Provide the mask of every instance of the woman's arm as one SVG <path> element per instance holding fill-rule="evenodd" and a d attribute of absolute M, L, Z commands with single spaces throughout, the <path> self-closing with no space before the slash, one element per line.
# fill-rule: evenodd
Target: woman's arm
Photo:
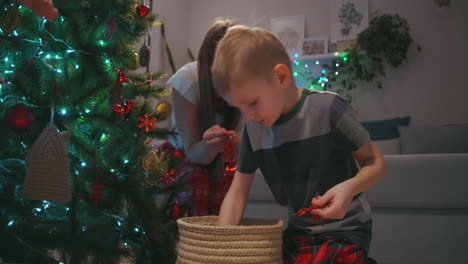
<path fill-rule="evenodd" d="M 193 104 L 179 93 L 176 89 L 172 89 L 172 93 L 171 95 L 174 111 L 176 123 L 180 132 L 187 158 L 191 163 L 197 164 L 206 165 L 212 162 L 219 152 L 219 148 L 216 148 L 217 144 L 209 144 L 212 143 L 221 143 L 219 142 L 206 142 L 199 134 L 199 123 L 197 106 Z M 214 135 L 215 137 L 224 132 L 217 130 Z"/>

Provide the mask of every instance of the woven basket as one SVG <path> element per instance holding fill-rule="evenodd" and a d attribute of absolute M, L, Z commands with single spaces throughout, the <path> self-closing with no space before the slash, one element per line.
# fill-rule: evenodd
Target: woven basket
<path fill-rule="evenodd" d="M 258 263 L 278 264 L 282 263 L 282 240 L 283 222 L 279 220 L 253 219 L 243 219 L 239 226 L 217 226 L 218 216 L 204 216 L 200 217 L 189 217 L 181 218 L 177 221 L 178 223 L 180 238 L 177 250 L 177 264 L 203 264 L 207 263 L 216 264 L 228 264 L 232 263 L 241 264 L 260 264 Z"/>

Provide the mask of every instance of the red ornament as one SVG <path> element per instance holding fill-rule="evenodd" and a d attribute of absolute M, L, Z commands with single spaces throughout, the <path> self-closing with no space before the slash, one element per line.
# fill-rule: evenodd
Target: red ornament
<path fill-rule="evenodd" d="M 12 129 L 18 132 L 25 132 L 31 128 L 35 120 L 34 116 L 31 109 L 22 103 L 17 103 L 8 109 L 5 114 L 5 119 L 8 126 Z"/>
<path fill-rule="evenodd" d="M 173 220 L 175 220 L 179 219 L 181 210 L 181 208 L 179 204 L 175 204 L 172 209 L 172 216 Z"/>
<path fill-rule="evenodd" d="M 89 195 L 89 199 L 94 201 L 94 204 L 97 206 L 99 202 L 99 200 L 103 200 L 104 198 L 103 194 L 100 192 L 104 189 L 104 185 L 99 182 L 99 178 L 97 176 L 95 182 L 90 184 L 90 188 L 94 191 Z"/>
<path fill-rule="evenodd" d="M 186 157 L 184 152 L 180 150 L 176 150 L 172 152 L 171 155 L 181 161 L 185 160 L 185 156 Z"/>
<path fill-rule="evenodd" d="M 133 108 L 134 104 L 132 100 L 124 100 L 122 104 L 113 104 L 112 108 L 113 112 L 115 112 L 121 114 L 130 114 Z"/>
<path fill-rule="evenodd" d="M 312 222 L 318 223 L 322 223 L 322 225 L 326 224 L 328 220 L 321 217 L 318 215 L 314 215 L 310 212 L 315 209 L 318 209 L 327 207 L 329 205 L 324 205 L 326 206 L 322 207 L 311 205 L 311 206 L 307 208 L 303 208 L 299 209 L 295 214 L 294 212 L 294 216 L 303 216 L 307 214 L 311 214 L 312 218 Z M 318 196 L 317 194 L 316 197 Z"/>
<path fill-rule="evenodd" d="M 122 84 L 123 83 L 128 83 L 129 81 L 127 77 L 125 76 L 124 72 L 120 69 L 118 69 L 118 83 Z"/>
<path fill-rule="evenodd" d="M 142 18 L 146 17 L 150 12 L 150 8 L 146 6 L 142 5 L 138 6 L 137 5 L 136 11 L 138 15 Z"/>
<path fill-rule="evenodd" d="M 158 127 L 154 124 L 157 120 L 157 119 L 153 117 L 151 119 L 148 113 L 146 113 L 144 117 L 145 118 L 139 117 L 137 118 L 143 123 L 138 124 L 137 128 L 145 128 L 145 132 L 148 133 L 152 130 L 156 130 L 157 128 Z"/>
<path fill-rule="evenodd" d="M 173 169 L 168 170 L 159 180 L 167 186 L 168 185 L 172 182 L 176 182 L 175 181 L 174 177 L 171 177 L 175 174 L 175 170 Z"/>
<path fill-rule="evenodd" d="M 129 80 L 126 76 L 124 72 L 120 69 L 115 68 L 118 74 L 117 75 L 117 82 L 120 84 L 127 83 L 133 86 L 142 86 L 148 84 L 150 84 L 153 80 L 153 76 L 151 72 L 150 77 L 150 79 L 142 83 L 134 83 Z"/>

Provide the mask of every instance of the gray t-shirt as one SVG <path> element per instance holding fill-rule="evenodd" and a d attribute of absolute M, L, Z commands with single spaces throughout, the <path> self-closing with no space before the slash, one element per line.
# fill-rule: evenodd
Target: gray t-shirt
<path fill-rule="evenodd" d="M 280 117 L 271 128 L 266 127 L 254 122 L 247 122 L 244 131 L 241 143 L 239 160 L 237 170 L 243 173 L 253 173 L 259 167 L 278 204 L 288 207 L 290 212 L 288 229 L 301 234 L 332 234 L 336 236 L 345 238 L 367 250 L 371 239 L 371 226 L 372 222 L 370 208 L 362 192 L 354 197 L 344 218 L 338 220 L 330 219 L 324 224 L 313 222 L 310 215 L 302 216 L 293 216 L 299 209 L 309 207 L 311 200 L 317 192 L 322 195 L 332 187 L 356 175 L 359 167 L 351 154 L 369 141 L 369 134 L 357 120 L 344 100 L 335 93 L 303 89 L 301 98 L 292 111 Z"/>

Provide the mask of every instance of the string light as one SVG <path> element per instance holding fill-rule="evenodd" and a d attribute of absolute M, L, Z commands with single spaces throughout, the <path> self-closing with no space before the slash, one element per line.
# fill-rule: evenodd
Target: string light
<path fill-rule="evenodd" d="M 8 222 L 7 226 L 10 227 L 14 224 L 14 220 L 12 220 Z"/>

